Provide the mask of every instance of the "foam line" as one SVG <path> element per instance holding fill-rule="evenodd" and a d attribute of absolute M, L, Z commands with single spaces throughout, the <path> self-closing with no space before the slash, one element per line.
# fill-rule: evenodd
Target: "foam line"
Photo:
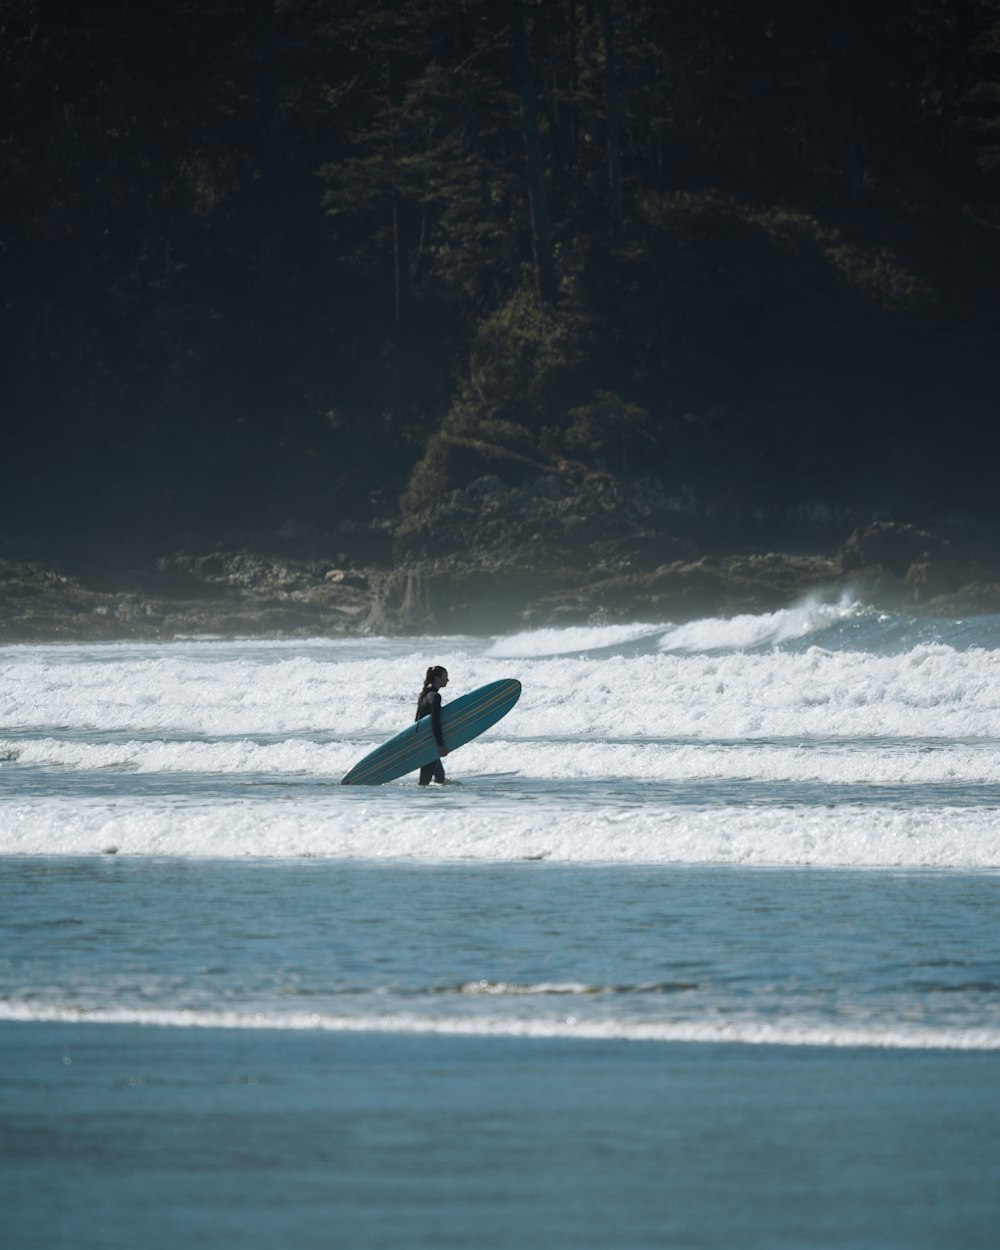
<path fill-rule="evenodd" d="M 928 1028 L 892 1029 L 790 1022 L 778 1023 L 749 1020 L 705 1023 L 645 1023 L 622 1021 L 583 1021 L 571 1016 L 539 1019 L 486 1016 L 452 1019 L 405 1014 L 347 1017 L 318 1014 L 284 1014 L 257 1012 L 128 1009 L 124 1008 L 91 1009 L 0 1003 L 0 1020 L 25 1023 L 59 1023 L 199 1029 L 266 1030 L 296 1032 L 313 1031 L 335 1033 L 397 1033 L 425 1035 L 764 1046 L 979 1051 L 1000 1051 L 1000 1032 L 989 1029 L 952 1030 Z"/>
<path fill-rule="evenodd" d="M 920 644 L 902 654 L 885 655 L 811 647 L 799 652 L 709 653 L 659 653 L 594 659 L 580 656 L 522 660 L 519 666 L 524 693 L 504 732 L 524 739 L 679 738 L 779 738 L 856 737 L 991 738 L 1000 733 L 1000 650 L 956 650 L 940 644 Z M 164 648 L 146 661 L 95 660 L 82 653 L 76 666 L 52 661 L 36 650 L 0 666 L 0 737 L 6 729 L 43 736 L 51 730 L 165 736 L 288 737 L 316 735 L 348 741 L 380 741 L 411 721 L 418 687 L 411 660 L 377 658 L 333 663 L 290 650 L 284 660 L 262 664 L 193 657 Z M 481 656 L 448 657 L 456 694 L 511 675 L 511 661 Z"/>
<path fill-rule="evenodd" d="M 112 852 L 129 855 L 227 859 L 247 858 L 412 859 L 426 862 L 544 860 L 563 863 L 646 864 L 723 864 L 808 867 L 1000 869 L 996 808 L 971 807 L 902 808 L 874 805 L 777 809 L 772 806 L 710 807 L 598 804 L 480 802 L 460 788 L 418 793 L 416 787 L 340 788 L 334 794 L 351 794 L 351 801 L 242 799 L 221 803 L 173 799 L 116 801 L 44 798 L 0 805 L 0 854 L 83 856 Z"/>
<path fill-rule="evenodd" d="M 733 743 L 611 742 L 525 742 L 497 727 L 489 738 L 465 745 L 449 770 L 457 777 L 466 769 L 484 772 L 518 772 L 524 779 L 559 780 L 613 778 L 642 781 L 757 780 L 849 785 L 1000 784 L 1000 752 L 997 741 L 970 744 L 941 742 L 920 744 L 866 742 Z M 129 741 L 108 743 L 46 738 L 0 739 L 0 764 L 84 772 L 113 770 L 149 774 L 182 773 L 238 776 L 249 773 L 327 778 L 340 774 L 359 752 L 356 742 L 319 743 L 293 738 L 281 743 L 184 741 Z"/>

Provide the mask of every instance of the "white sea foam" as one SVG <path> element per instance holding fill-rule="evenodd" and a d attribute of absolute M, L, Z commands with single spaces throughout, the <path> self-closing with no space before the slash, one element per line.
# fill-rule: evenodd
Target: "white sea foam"
<path fill-rule="evenodd" d="M 831 605 L 815 601 L 778 613 L 677 627 L 601 626 L 575 631 L 536 631 L 505 640 L 448 639 L 1 648 L 0 658 L 0 854 L 93 854 L 111 847 L 137 855 L 401 857 L 499 859 L 543 857 L 580 862 L 800 864 L 998 868 L 998 806 L 989 795 L 965 792 L 1000 784 L 1000 648 L 970 645 L 994 628 L 951 625 L 939 638 L 886 648 L 808 646 L 832 628 L 891 629 L 926 639 L 928 626 L 879 621 L 847 601 Z M 495 729 L 448 758 L 449 775 L 516 773 L 517 779 L 491 787 L 485 779 L 443 794 L 416 793 L 411 779 L 368 793 L 338 786 L 340 776 L 376 743 L 410 721 L 422 671 L 432 659 L 449 663 L 453 695 L 500 677 L 519 676 L 522 700 Z M 899 794 L 871 795 L 865 787 L 895 787 Z"/>
<path fill-rule="evenodd" d="M 953 807 L 912 808 L 871 805 L 786 805 L 690 807 L 614 802 L 578 806 L 560 796 L 534 801 L 472 801 L 459 790 L 415 792 L 413 788 L 384 787 L 369 793 L 336 787 L 330 799 L 190 800 L 169 797 L 151 801 L 41 798 L 6 804 L 0 813 L 0 855 L 92 855 L 111 851 L 130 855 L 199 858 L 327 858 L 504 861 L 539 859 L 570 863 L 787 865 L 813 867 L 1000 869 L 996 809 Z"/>
<path fill-rule="evenodd" d="M 498 638 L 487 648 L 486 655 L 492 658 L 509 659 L 513 658 L 526 659 L 602 652 L 646 639 L 659 640 L 669 625 L 627 624 L 608 626 L 585 626 L 538 629 Z"/>
<path fill-rule="evenodd" d="M 808 597 L 797 605 L 771 613 L 738 615 L 731 618 L 709 618 L 664 630 L 660 640 L 660 649 L 665 651 L 700 652 L 726 650 L 740 651 L 778 645 L 802 638 L 856 615 L 861 609 L 851 596 L 842 596 L 836 603 L 825 602 L 817 597 Z"/>
<path fill-rule="evenodd" d="M 522 780 L 552 781 L 612 779 L 678 783 L 690 781 L 723 780 L 830 785 L 1000 785 L 1000 750 L 994 741 L 971 744 L 844 740 L 793 743 L 750 740 L 746 742 L 609 741 L 524 741 L 504 736 L 501 728 L 488 737 L 451 755 L 448 770 L 455 781 L 471 775 L 479 785 L 488 785 L 491 774 L 517 773 Z M 254 775 L 337 781 L 372 743 L 361 740 L 322 742 L 292 738 L 280 742 L 133 740 L 107 743 L 45 737 L 21 740 L 0 738 L 0 762 L 28 767 L 91 772 L 118 770 L 137 774 Z"/>
<path fill-rule="evenodd" d="M 931 643 L 891 656 L 810 648 L 802 652 L 670 653 L 594 658 L 575 656 L 516 661 L 469 653 L 446 656 L 452 675 L 452 695 L 501 677 L 519 676 L 525 688 L 520 702 L 503 724 L 505 736 L 544 739 L 646 738 L 905 737 L 1000 738 L 1000 651 L 964 650 Z M 46 733 L 53 730 L 226 737 L 328 735 L 351 741 L 388 735 L 410 720 L 420 676 L 419 657 L 369 659 L 335 663 L 300 654 L 264 663 L 173 654 L 165 647 L 143 660 L 91 660 L 83 652 L 75 666 L 30 653 L 0 669 L 0 730 Z"/>
<path fill-rule="evenodd" d="M 730 618 L 706 618 L 678 626 L 665 622 L 659 625 L 637 624 L 595 625 L 531 630 L 496 639 L 485 653 L 492 658 L 546 659 L 561 656 L 634 652 L 637 643 L 651 643 L 653 649 L 665 652 L 695 652 L 744 651 L 777 646 L 803 638 L 863 614 L 867 611 L 848 593 L 833 602 L 811 595 L 792 606 L 771 613 L 738 615 Z"/>
<path fill-rule="evenodd" d="M 210 775 L 256 773 L 321 776 L 335 773 L 338 780 L 358 751 L 358 746 L 347 743 L 330 745 L 293 738 L 277 743 L 258 743 L 244 739 L 220 742 L 180 741 L 157 740 L 153 741 L 91 742 L 47 737 L 22 741 L 0 739 L 0 760 L 25 766 L 47 767 L 85 771 L 118 770 L 140 773 L 193 773 Z"/>
<path fill-rule="evenodd" d="M 340 1016 L 325 1014 L 118 1008 L 84 1009 L 0 1002 L 0 1020 L 28 1023 L 65 1023 L 103 1025 L 133 1025 L 164 1028 L 426 1034 L 448 1036 L 642 1042 L 848 1048 L 983 1051 L 1000 1051 L 1000 1031 L 988 1028 L 955 1029 L 911 1026 L 884 1027 L 792 1020 L 771 1023 L 751 1018 L 706 1022 L 646 1022 L 624 1019 L 582 1020 L 571 1015 L 518 1017 L 504 1015 L 454 1017 L 399 1013 L 379 1015 Z"/>

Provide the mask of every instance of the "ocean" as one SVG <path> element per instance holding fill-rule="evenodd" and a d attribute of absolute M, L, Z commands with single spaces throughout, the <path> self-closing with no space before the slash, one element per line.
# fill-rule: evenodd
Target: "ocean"
<path fill-rule="evenodd" d="M 537 630 L 511 636 L 272 641 L 198 638 L 163 644 L 24 646 L 0 648 L 0 1212 L 11 1250 L 90 1247 L 393 1248 L 894 1247 L 995 1247 L 1000 1211 L 1000 617 L 937 621 L 887 614 L 846 598 L 736 619 Z M 409 722 L 426 667 L 441 662 L 451 673 L 445 700 L 504 676 L 522 680 L 522 700 L 500 724 L 444 760 L 451 785 L 418 789 L 415 775 L 382 787 L 341 787 L 339 778 L 365 753 Z"/>

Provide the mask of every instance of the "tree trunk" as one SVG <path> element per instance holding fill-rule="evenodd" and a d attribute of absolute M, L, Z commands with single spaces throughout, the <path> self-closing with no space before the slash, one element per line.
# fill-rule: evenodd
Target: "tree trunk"
<path fill-rule="evenodd" d="M 256 216 L 256 348 L 254 360 L 252 401 L 259 429 L 273 435 L 278 423 L 277 416 L 282 407 L 284 351 L 283 284 L 282 280 L 284 243 L 280 204 L 280 125 L 278 101 L 277 33 L 275 27 L 275 0 L 258 0 L 258 104 L 256 152 L 259 177 Z"/>
<path fill-rule="evenodd" d="M 539 297 L 545 303 L 554 304 L 558 297 L 541 139 L 538 126 L 534 87 L 523 13 L 521 4 L 517 3 L 513 12 L 516 70 L 521 107 L 521 118 L 527 169 L 529 206 L 536 286 Z"/>
<path fill-rule="evenodd" d="M 397 351 L 401 342 L 409 304 L 410 269 L 409 238 L 406 205 L 395 186 L 392 192 L 392 227 L 394 283 L 394 334 Z M 402 106 L 404 98 L 403 85 L 398 65 L 391 54 L 386 65 L 387 90 L 390 107 L 395 110 Z M 395 171 L 397 157 L 396 144 L 396 121 L 394 117 L 391 124 L 390 139 L 390 155 L 392 167 Z"/>
<path fill-rule="evenodd" d="M 610 222 L 610 235 L 612 243 L 617 243 L 620 238 L 623 224 L 623 205 L 621 175 L 620 126 L 616 84 L 613 0 L 602 0 L 602 18 L 605 48 L 606 96 L 608 140 Z"/>

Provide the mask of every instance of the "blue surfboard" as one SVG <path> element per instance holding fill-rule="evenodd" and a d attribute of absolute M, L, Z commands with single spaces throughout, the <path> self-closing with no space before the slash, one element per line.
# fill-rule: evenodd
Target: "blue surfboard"
<path fill-rule="evenodd" d="M 393 737 L 360 760 L 342 779 L 341 784 L 376 785 L 393 780 L 430 763 L 440 755 L 429 714 Z M 442 706 L 441 713 L 442 734 L 449 753 L 478 736 L 508 713 L 520 697 L 521 683 L 515 679 L 502 679 L 490 683 Z"/>

